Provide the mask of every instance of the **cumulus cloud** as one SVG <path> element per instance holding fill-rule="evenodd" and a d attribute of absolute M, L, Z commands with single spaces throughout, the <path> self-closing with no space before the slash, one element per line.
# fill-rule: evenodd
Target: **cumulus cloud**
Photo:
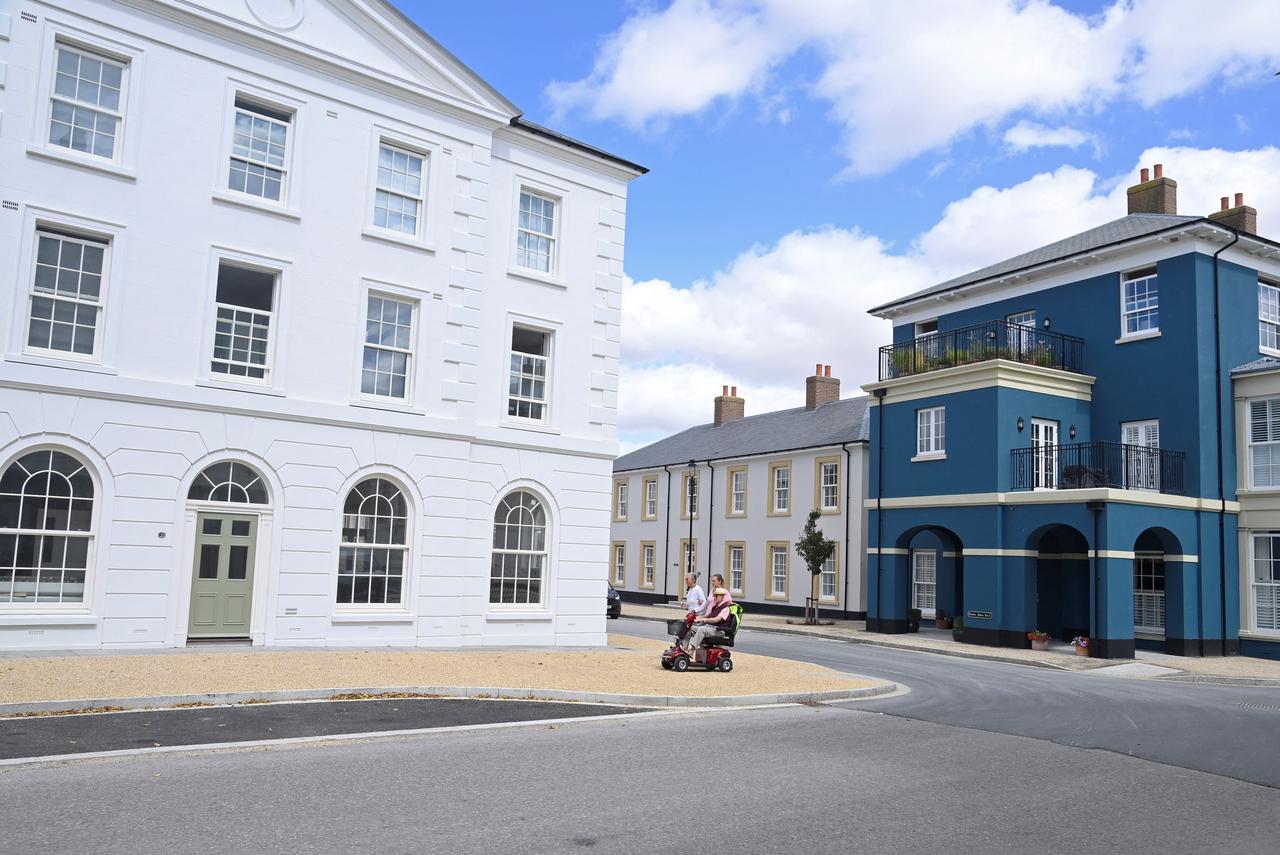
<path fill-rule="evenodd" d="M 551 83 L 546 92 L 556 110 L 582 109 L 595 118 L 620 120 L 636 127 L 705 111 L 721 102 L 756 96 L 771 105 L 766 115 L 788 115 L 777 107 L 779 69 L 804 50 L 817 56 L 822 70 L 808 84 L 843 130 L 842 147 L 850 174 L 878 174 L 981 126 L 997 126 L 1016 112 L 1044 117 L 1089 112 L 1122 96 L 1150 106 L 1218 81 L 1229 84 L 1267 78 L 1280 57 L 1274 0 L 1240 0 L 1226 16 L 1194 0 L 1118 0 L 1099 16 L 1078 15 L 1044 0 L 976 0 L 963 4 L 909 0 L 888 4 L 859 0 L 673 0 L 665 9 L 641 8 L 604 41 L 589 75 L 577 81 Z"/>
<path fill-rule="evenodd" d="M 1096 140 L 1094 135 L 1070 126 L 1049 127 L 1038 123 L 1022 120 L 1005 131 L 1003 138 L 1005 144 L 1011 151 L 1022 152 L 1033 148 L 1050 147 L 1065 147 L 1075 149 L 1087 143 L 1093 143 L 1096 151 Z"/>
<path fill-rule="evenodd" d="M 1240 191 L 1257 208 L 1264 231 L 1273 217 L 1280 224 L 1280 147 L 1242 151 L 1163 146 L 1146 150 L 1124 176 L 1100 176 L 1090 170 L 1066 166 L 1005 188 L 982 187 L 947 206 L 936 223 L 908 245 L 897 247 L 858 228 L 829 228 L 788 233 L 771 245 L 751 247 L 711 277 L 680 287 L 661 279 L 625 282 L 623 300 L 623 344 L 620 377 L 619 436 L 627 450 L 711 418 L 712 400 L 724 384 L 738 385 L 750 414 L 803 405 L 804 379 L 818 362 L 831 364 L 847 396 L 876 377 L 876 349 L 890 338 L 890 324 L 866 315 L 867 309 L 924 287 L 1122 216 L 1126 211 L 1125 189 L 1136 180 L 1138 166 L 1163 162 L 1166 174 L 1179 182 L 1179 210 L 1206 214 L 1218 208 L 1218 197 Z"/>

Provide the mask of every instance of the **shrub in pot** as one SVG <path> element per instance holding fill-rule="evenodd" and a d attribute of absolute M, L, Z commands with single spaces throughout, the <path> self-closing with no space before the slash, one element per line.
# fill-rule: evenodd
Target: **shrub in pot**
<path fill-rule="evenodd" d="M 935 625 L 937 629 L 952 629 L 952 619 L 946 616 L 945 612 L 941 609 L 937 609 L 935 620 Z"/>
<path fill-rule="evenodd" d="M 918 632 L 920 628 L 921 612 L 919 609 L 913 608 L 908 610 L 907 615 L 907 632 Z"/>
<path fill-rule="evenodd" d="M 952 634 L 953 640 L 958 642 L 963 641 L 963 617 L 958 615 L 953 619 Z"/>

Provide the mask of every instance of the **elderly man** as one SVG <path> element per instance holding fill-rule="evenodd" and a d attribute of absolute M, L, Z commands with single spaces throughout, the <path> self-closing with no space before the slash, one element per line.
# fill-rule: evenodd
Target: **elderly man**
<path fill-rule="evenodd" d="M 730 618 L 730 607 L 733 602 L 727 590 L 722 587 L 716 587 L 713 592 L 713 599 L 708 607 L 704 616 L 695 618 L 692 631 L 686 638 L 685 651 L 691 658 L 696 658 L 696 654 L 703 640 L 712 633 L 726 626 Z"/>
<path fill-rule="evenodd" d="M 703 615 L 707 605 L 707 598 L 697 581 L 696 574 L 685 574 L 686 593 L 683 599 L 686 610 L 697 615 Z"/>

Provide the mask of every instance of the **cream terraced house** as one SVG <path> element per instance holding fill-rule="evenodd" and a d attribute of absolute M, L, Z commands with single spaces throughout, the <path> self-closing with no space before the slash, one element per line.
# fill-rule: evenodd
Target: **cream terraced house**
<path fill-rule="evenodd" d="M 714 419 L 619 457 L 614 464 L 609 581 L 632 602 L 669 602 L 684 592 L 683 575 L 688 568 L 696 572 L 705 590 L 712 573 L 722 574 L 735 599 L 758 611 L 799 615 L 812 593 L 812 578 L 794 547 L 811 509 L 821 510 L 819 528 L 838 545 L 818 581 L 820 609 L 856 619 L 865 616 L 865 509 L 867 466 L 867 397 L 840 400 L 838 380 L 830 376 L 830 366 L 819 365 L 806 382 L 806 407 L 745 417 L 745 400 L 727 386 L 714 401 Z"/>
<path fill-rule="evenodd" d="M 605 643 L 603 563 L 608 549 L 626 195 L 642 167 L 522 120 L 518 109 L 382 0 L 19 1 L 0 10 L 0 297 L 9 310 L 0 333 L 0 648 L 82 648 L 180 645 L 202 638 L 239 638 L 261 645 L 597 645 Z"/>
<path fill-rule="evenodd" d="M 1265 355 L 1254 361 L 1234 368 L 1231 373 L 1235 414 L 1237 461 L 1237 496 L 1240 506 L 1238 529 L 1240 580 L 1240 637 L 1242 654 L 1280 660 L 1280 357 Z M 1280 288 L 1265 281 L 1259 281 L 1260 300 L 1276 303 Z M 1265 326 L 1276 322 L 1262 319 L 1263 335 L 1267 333 Z"/>

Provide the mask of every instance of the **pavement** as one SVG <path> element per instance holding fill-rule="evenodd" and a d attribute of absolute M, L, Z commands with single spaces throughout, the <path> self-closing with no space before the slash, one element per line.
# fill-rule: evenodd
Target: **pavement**
<path fill-rule="evenodd" d="M 499 649 L 438 651 L 391 649 L 268 649 L 247 647 L 187 648 L 167 652 L 93 653 L 35 656 L 23 654 L 0 656 L 0 715 L 125 709 L 190 704 L 245 703 L 392 692 L 417 695 L 558 700 L 653 706 L 717 706 L 855 697 L 892 692 L 898 687 L 887 681 L 832 671 L 819 665 L 734 652 L 735 669 L 730 674 L 693 669 L 684 674 L 663 670 L 658 661 L 667 641 L 613 635 L 605 649 Z"/>
<path fill-rule="evenodd" d="M 1134 660 L 1077 656 L 1069 645 L 1055 642 L 1048 651 L 980 646 L 953 641 L 950 631 L 924 627 L 918 633 L 888 634 L 866 632 L 865 621 L 823 619 L 825 624 L 814 626 L 804 625 L 796 618 L 748 612 L 743 617 L 743 626 L 759 632 L 776 632 L 990 661 L 999 661 L 1071 671 L 1083 671 L 1124 667 L 1121 673 L 1131 676 L 1231 682 L 1239 684 L 1280 686 L 1280 661 L 1241 656 L 1221 657 L 1185 657 L 1144 650 L 1136 651 L 1136 661 L 1152 667 L 1133 669 Z M 646 605 L 623 602 L 623 617 L 662 621 L 679 617 L 683 610 L 669 605 Z"/>
<path fill-rule="evenodd" d="M 876 713 L 883 700 L 862 703 L 599 718 L 529 727 L 443 732 L 372 741 L 125 757 L 101 761 L 0 769 L 0 819 L 5 851 L 29 855 L 82 852 L 121 855 L 143 852 L 388 853 L 448 852 L 452 855 L 674 852 L 690 850 L 692 836 L 707 836 L 715 850 L 750 855 L 794 852 L 831 855 L 971 850 L 994 855 L 1013 853 L 1274 853 L 1280 791 L 1127 756 Z M 953 668 L 998 668 L 1050 678 L 1090 679 L 1028 668 L 951 659 Z M 714 761 L 690 775 L 691 749 Z M 880 648 L 840 645 L 864 654 L 903 656 Z M 1220 687 L 1178 686 L 1185 691 Z"/>

